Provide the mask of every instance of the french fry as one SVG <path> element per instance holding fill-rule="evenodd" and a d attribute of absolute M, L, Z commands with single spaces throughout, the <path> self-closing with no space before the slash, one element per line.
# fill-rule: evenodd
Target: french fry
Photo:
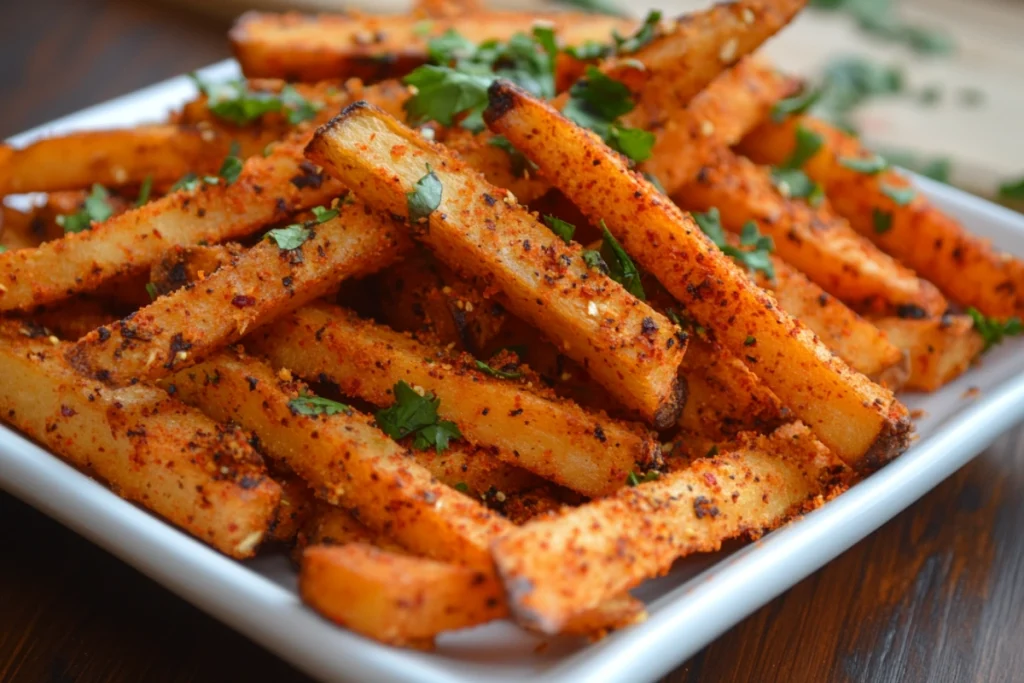
<path fill-rule="evenodd" d="M 495 137 L 486 131 L 475 134 L 462 128 L 450 128 L 439 134 L 438 139 L 443 145 L 460 156 L 468 165 L 482 174 L 490 184 L 510 191 L 521 203 L 526 204 L 544 195 L 552 186 L 540 176 L 531 173 L 524 159 L 520 157 L 514 158 L 508 151 L 490 143 Z"/>
<path fill-rule="evenodd" d="M 468 495 L 479 498 L 492 490 L 506 498 L 545 485 L 541 478 L 514 464 L 501 461 L 496 456 L 494 448 L 474 445 L 464 441 L 450 442 L 447 449 L 440 453 L 428 450 L 414 452 L 416 460 L 438 480 L 450 486 L 462 490 Z"/>
<path fill-rule="evenodd" d="M 473 277 L 482 291 L 502 292 L 501 304 L 543 331 L 565 354 L 584 365 L 590 374 L 627 406 L 634 409 L 655 426 L 667 426 L 677 420 L 685 397 L 675 372 L 685 349 L 676 339 L 674 325 L 601 272 L 587 268 L 578 245 L 566 244 L 517 203 L 514 196 L 491 185 L 448 151 L 429 142 L 371 104 L 357 103 L 320 129 L 306 151 L 309 157 L 342 179 L 368 204 L 401 216 L 408 216 L 407 195 L 431 168 L 442 188 L 439 204 L 426 222 L 413 224 L 414 237 L 428 245 L 440 259 L 461 274 Z"/>
<path fill-rule="evenodd" d="M 0 254 L 0 311 L 23 309 L 60 300 L 76 293 L 92 290 L 119 274 L 146 272 L 172 246 L 219 243 L 250 234 L 268 224 L 285 219 L 295 210 L 324 204 L 342 193 L 340 184 L 318 172 L 302 156 L 302 150 L 312 132 L 301 127 L 271 149 L 270 155 L 249 157 L 236 183 L 199 183 L 194 191 L 183 189 L 108 220 L 90 230 L 73 234 L 30 250 L 19 250 Z M 390 84 L 350 90 L 375 101 L 405 97 L 406 89 Z M 322 110 L 313 124 L 326 120 L 331 111 Z"/>
<path fill-rule="evenodd" d="M 779 124 L 767 121 L 747 136 L 740 145 L 744 152 L 763 163 L 778 163 L 792 152 L 797 127 L 802 126 L 820 135 L 824 144 L 803 166 L 809 176 L 823 185 L 830 201 L 839 213 L 848 219 L 853 228 L 935 285 L 953 300 L 965 306 L 973 306 L 989 316 L 1005 317 L 1024 313 L 1024 262 L 994 248 L 985 240 L 968 233 L 959 222 L 933 205 L 922 195 L 910 189 L 908 181 L 896 170 L 883 170 L 875 174 L 863 173 L 848 166 L 851 160 L 869 160 L 874 157 L 858 140 L 813 117 L 798 116 Z M 928 314 L 939 315 L 944 311 L 925 310 Z"/>
<path fill-rule="evenodd" d="M 158 262 L 153 265 L 150 271 L 150 282 L 155 288 L 158 295 L 165 295 L 174 292 L 191 283 L 201 281 L 221 267 L 228 264 L 236 265 L 246 252 L 245 248 L 235 243 L 229 243 L 222 245 L 175 247 L 169 249 Z"/>
<path fill-rule="evenodd" d="M 928 392 L 935 391 L 965 372 L 984 349 L 984 341 L 974 328 L 973 319 L 964 315 L 944 315 L 937 318 L 921 319 L 879 318 L 872 322 L 886 333 L 892 343 L 906 352 L 909 357 L 909 375 L 904 385 L 907 390 Z"/>
<path fill-rule="evenodd" d="M 746 222 L 753 220 L 762 234 L 772 236 L 778 255 L 822 288 L 858 312 L 866 314 L 887 315 L 912 308 L 930 314 L 941 314 L 947 305 L 940 292 L 931 284 L 920 278 L 858 234 L 824 202 L 816 208 L 805 202 L 784 197 L 773 183 L 768 170 L 722 147 L 714 161 L 701 168 L 694 181 L 684 187 L 673 196 L 682 208 L 700 211 L 718 207 L 724 227 L 738 233 Z"/>
<path fill-rule="evenodd" d="M 293 543 L 301 529 L 307 525 L 316 511 L 317 501 L 314 494 L 307 483 L 292 472 L 284 473 L 274 473 L 274 479 L 279 485 L 281 489 L 281 499 L 274 518 L 270 526 L 270 535 L 273 540 L 282 543 Z"/>
<path fill-rule="evenodd" d="M 0 201 L 0 244 L 8 251 L 36 247 L 43 241 L 40 231 L 36 229 L 37 225 L 34 221 L 34 212 L 24 212 L 4 204 Z"/>
<path fill-rule="evenodd" d="M 349 510 L 320 501 L 313 515 L 306 523 L 305 539 L 300 541 L 306 545 L 343 545 L 355 543 L 368 544 L 389 552 L 404 554 L 409 553 L 406 549 L 385 535 L 375 532 L 357 520 Z M 301 552 L 297 561 L 301 563 Z"/>
<path fill-rule="evenodd" d="M 337 384 L 342 392 L 383 407 L 395 402 L 392 389 L 400 380 L 422 388 L 440 398 L 439 415 L 454 422 L 469 442 L 493 448 L 495 456 L 588 496 L 608 494 L 625 484 L 628 474 L 637 467 L 644 468 L 659 462 L 659 444 L 654 438 L 631 425 L 587 412 L 572 403 L 544 395 L 520 383 L 492 377 L 479 370 L 473 358 L 449 354 L 442 348 L 424 344 L 338 308 L 315 303 L 280 319 L 251 335 L 246 346 L 268 357 L 274 365 L 287 368 L 306 378 L 323 378 Z"/>
<path fill-rule="evenodd" d="M 492 12 L 449 19 L 423 20 L 413 16 L 371 17 L 367 16 L 276 14 L 249 12 L 239 17 L 229 34 L 233 50 L 246 76 L 280 78 L 291 81 L 316 81 L 334 78 L 356 77 L 368 81 L 401 76 L 427 61 L 427 42 L 452 30 L 477 43 L 492 39 L 507 41 L 514 33 L 529 33 L 538 21 L 553 26 L 562 45 L 577 45 L 589 40 L 608 41 L 613 30 L 629 35 L 637 24 L 632 20 L 583 13 L 514 13 Z"/>
<path fill-rule="evenodd" d="M 109 188 L 141 183 L 147 178 L 157 185 L 173 183 L 189 172 L 200 174 L 215 174 L 229 150 L 231 139 L 208 127 L 170 124 L 153 124 L 133 128 L 97 131 L 83 131 L 39 140 L 23 148 L 15 150 L 0 164 L 0 195 L 19 193 L 87 189 L 96 183 Z"/>
<path fill-rule="evenodd" d="M 111 304 L 108 300 L 86 295 L 80 295 L 51 306 L 32 311 L 24 320 L 28 320 L 64 340 L 73 341 L 77 339 L 100 326 L 109 324 L 121 317 L 119 307 Z"/>
<path fill-rule="evenodd" d="M 336 289 L 342 279 L 372 273 L 399 258 L 408 241 L 403 227 L 357 203 L 339 207 L 339 216 L 308 228 L 308 239 L 293 249 L 284 249 L 275 241 L 268 238 L 237 258 L 234 264 L 221 267 L 196 286 L 185 287 L 163 297 L 110 327 L 99 328 L 78 341 L 67 357 L 79 371 L 120 385 L 136 378 L 158 378 L 201 361 L 216 350 L 241 338 L 247 331 Z"/>
<path fill-rule="evenodd" d="M 267 474 L 261 460 L 247 443 L 247 435 L 236 429 L 223 427 L 153 387 L 142 385 L 113 390 L 78 375 L 62 360 L 61 344 L 54 339 L 25 337 L 21 323 L 10 321 L 0 324 L 0 418 L 74 465 L 106 481 L 120 496 L 142 505 L 229 556 L 240 558 L 251 557 L 267 534 L 281 495 L 280 487 Z"/>
<path fill-rule="evenodd" d="M 490 565 L 488 550 L 490 542 L 511 525 L 479 504 L 434 479 L 428 471 L 407 455 L 408 451 L 385 436 L 364 416 L 354 413 L 307 415 L 294 408 L 306 388 L 276 375 L 264 362 L 226 351 L 193 368 L 183 370 L 164 381 L 164 386 L 187 403 L 194 404 L 216 419 L 242 424 L 256 435 L 268 455 L 288 466 L 310 484 L 320 499 L 356 511 L 359 520 L 379 532 L 387 534 L 407 548 L 421 554 L 480 567 Z"/>
<path fill-rule="evenodd" d="M 418 0 L 413 4 L 412 15 L 434 18 L 447 18 L 486 13 L 486 7 L 481 0 Z"/>
<path fill-rule="evenodd" d="M 827 490 L 823 479 L 832 478 L 835 461 L 801 424 L 784 427 L 769 437 L 746 436 L 735 449 L 694 462 L 685 470 L 663 476 L 659 480 L 621 489 L 617 494 L 512 530 L 494 543 L 493 552 L 516 621 L 545 633 L 557 633 L 571 617 L 649 578 L 666 572 L 676 559 L 691 553 L 717 551 L 724 540 L 745 535 L 756 536 L 781 524 Z"/>
<path fill-rule="evenodd" d="M 667 200 L 641 176 L 630 171 L 625 160 L 594 135 L 574 125 L 548 105 L 508 82 L 498 81 L 490 88 L 491 103 L 484 116 L 492 131 L 504 135 L 594 222 L 603 219 L 624 248 L 684 306 L 688 315 L 711 331 L 722 345 L 746 363 L 776 396 L 845 462 L 861 470 L 875 469 L 906 448 L 910 423 L 906 409 L 885 389 L 877 386 L 838 360 L 804 327 L 780 309 L 772 297 L 758 287 L 702 233 L 691 217 Z"/>

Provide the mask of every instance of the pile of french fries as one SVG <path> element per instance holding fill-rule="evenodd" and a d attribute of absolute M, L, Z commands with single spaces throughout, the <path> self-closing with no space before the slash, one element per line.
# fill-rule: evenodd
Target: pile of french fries
<path fill-rule="evenodd" d="M 244 15 L 230 33 L 245 80 L 198 84 L 199 95 L 165 122 L 118 130 L 76 133 L 0 150 L 0 194 L 45 193 L 45 202 L 26 212 L 4 205 L 0 234 L 0 418 L 128 498 L 236 559 L 250 557 L 266 545 L 287 544 L 299 565 L 301 598 L 327 618 L 383 643 L 428 648 L 440 633 L 507 617 L 539 633 L 596 636 L 643 619 L 644 607 L 628 591 L 690 553 L 716 551 L 726 539 L 758 537 L 832 497 L 907 449 L 913 424 L 894 390 L 936 390 L 966 370 L 991 344 L 1019 331 L 1024 304 L 1024 264 L 971 235 L 855 139 L 808 114 L 812 92 L 752 54 L 800 11 L 804 0 L 743 0 L 672 20 L 655 13 L 643 21 L 570 13 L 545 16 L 503 14 L 457 3 L 425 3 L 415 17 Z"/>

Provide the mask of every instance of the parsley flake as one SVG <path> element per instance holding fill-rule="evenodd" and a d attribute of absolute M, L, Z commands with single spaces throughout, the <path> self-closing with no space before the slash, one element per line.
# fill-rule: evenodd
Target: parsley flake
<path fill-rule="evenodd" d="M 791 156 L 779 167 L 785 169 L 798 169 L 803 167 L 808 160 L 815 156 L 824 144 L 824 140 L 820 133 L 800 125 L 796 127 L 795 136 L 795 145 Z"/>
<path fill-rule="evenodd" d="M 878 209 L 876 206 L 872 211 L 872 217 L 875 234 L 883 234 L 889 231 L 892 226 L 892 215 L 888 212 Z"/>
<path fill-rule="evenodd" d="M 543 222 L 559 237 L 567 244 L 571 243 L 576 227 L 572 224 L 562 220 L 552 215 L 543 215 Z"/>
<path fill-rule="evenodd" d="M 438 419 L 437 409 L 441 400 L 432 394 L 420 395 L 404 381 L 399 381 L 393 388 L 395 403 L 388 408 L 378 411 L 375 416 L 378 426 L 389 436 L 397 440 L 414 434 L 413 447 L 423 450 L 433 445 L 438 453 L 446 449 L 450 440 L 463 438 L 455 423 Z"/>
<path fill-rule="evenodd" d="M 325 398 L 303 392 L 296 398 L 291 399 L 288 403 L 288 407 L 291 412 L 296 415 L 307 415 L 311 416 L 320 415 L 334 415 L 340 413 L 351 414 L 351 408 L 345 404 Z"/>
<path fill-rule="evenodd" d="M 293 224 L 282 228 L 272 229 L 266 233 L 265 239 L 272 239 L 281 250 L 288 251 L 297 249 L 312 237 L 312 231 L 302 224 Z"/>
<path fill-rule="evenodd" d="M 207 108 L 217 117 L 239 126 L 251 124 L 267 113 L 283 112 L 290 124 L 294 125 L 314 117 L 324 104 L 311 101 L 301 96 L 293 86 L 286 85 L 277 93 L 252 90 L 245 80 L 234 80 L 216 84 L 205 82 L 193 72 L 190 76 L 197 88 L 207 97 Z"/>
<path fill-rule="evenodd" d="M 458 482 L 452 487 L 456 490 L 462 493 L 467 494 L 469 493 L 469 486 L 464 482 Z"/>
<path fill-rule="evenodd" d="M 1004 183 L 999 186 L 998 195 L 999 199 L 1006 200 L 1024 200 L 1024 177 L 1018 180 Z"/>
<path fill-rule="evenodd" d="M 562 111 L 565 116 L 580 126 L 595 132 L 613 149 L 623 154 L 636 163 L 649 159 L 655 140 L 655 135 L 647 131 L 622 126 L 616 119 L 633 110 L 635 103 L 628 88 L 624 84 L 609 77 L 593 66 L 588 66 L 584 77 L 575 83 L 569 91 L 569 99 Z"/>
<path fill-rule="evenodd" d="M 786 119 L 786 117 L 793 115 L 803 114 L 815 104 L 821 95 L 821 91 L 813 88 L 804 88 L 800 93 L 783 99 L 777 102 L 773 107 L 771 113 L 772 120 L 776 123 L 780 123 Z"/>
<path fill-rule="evenodd" d="M 412 223 L 426 222 L 431 214 L 438 208 L 442 199 L 443 189 L 440 179 L 427 163 L 426 168 L 427 172 L 415 185 L 414 189 L 406 194 L 409 220 Z"/>
<path fill-rule="evenodd" d="M 840 157 L 838 160 L 839 164 L 854 171 L 868 175 L 876 175 L 887 169 L 889 165 L 886 159 L 876 154 L 870 157 L 862 158 Z"/>
<path fill-rule="evenodd" d="M 147 175 L 140 186 L 138 198 L 135 203 L 136 208 L 143 206 L 149 201 L 151 193 L 153 180 L 151 175 Z"/>
<path fill-rule="evenodd" d="M 652 42 L 657 36 L 657 30 L 662 18 L 662 12 L 654 10 L 648 13 L 641 27 L 631 36 L 623 38 L 614 29 L 612 34 L 616 45 L 616 52 L 620 55 L 632 53 L 637 51 Z"/>
<path fill-rule="evenodd" d="M 56 218 L 57 224 L 63 228 L 65 233 L 77 233 L 90 229 L 93 222 L 102 222 L 113 216 L 113 209 L 109 201 L 109 192 L 101 184 L 94 184 L 89 194 L 84 201 L 83 208 L 73 214 L 61 215 Z"/>
<path fill-rule="evenodd" d="M 728 243 L 717 207 L 711 207 L 706 213 L 692 213 L 693 217 L 698 226 L 715 246 L 741 266 L 754 273 L 760 271 L 771 280 L 775 279 L 774 267 L 770 255 L 774 250 L 774 244 L 771 237 L 760 234 L 755 222 L 749 221 L 742 226 L 739 248 Z"/>
<path fill-rule="evenodd" d="M 632 471 L 627 475 L 626 482 L 628 486 L 633 487 L 640 485 L 640 484 L 658 480 L 660 477 L 660 473 L 654 469 L 639 476 Z"/>
<path fill-rule="evenodd" d="M 916 195 L 916 191 L 910 187 L 897 187 L 889 185 L 885 183 L 880 183 L 880 190 L 898 206 L 906 206 L 913 200 Z"/>
<path fill-rule="evenodd" d="M 806 199 L 811 206 L 818 206 L 824 198 L 824 190 L 822 186 L 814 181 L 801 169 L 788 169 L 774 168 L 771 173 L 773 182 L 783 196 L 789 198 Z"/>
<path fill-rule="evenodd" d="M 507 372 L 495 369 L 486 363 L 476 359 L 474 362 L 476 368 L 482 372 L 496 378 L 503 379 L 519 379 L 524 375 L 520 372 Z"/>
<path fill-rule="evenodd" d="M 4 253 L 7 251 L 7 247 L 1 244 L 0 245 L 0 254 Z"/>
<path fill-rule="evenodd" d="M 152 301 L 158 299 L 159 293 L 156 284 L 152 282 L 148 282 L 145 286 L 146 291 Z"/>
<path fill-rule="evenodd" d="M 645 300 L 645 293 L 641 281 L 641 274 L 628 254 L 608 229 L 603 220 L 600 220 L 603 237 L 600 256 L 606 266 L 609 277 L 619 283 L 631 294 L 641 300 Z"/>
<path fill-rule="evenodd" d="M 1019 317 L 1014 316 L 1003 321 L 986 316 L 971 306 L 966 312 L 973 320 L 974 326 L 984 341 L 983 352 L 1002 342 L 1007 337 L 1024 335 L 1024 325 Z"/>
<path fill-rule="evenodd" d="M 218 176 L 224 180 L 227 186 L 236 182 L 243 168 L 243 161 L 236 155 L 237 151 L 233 150 L 225 158 L 218 172 Z"/>

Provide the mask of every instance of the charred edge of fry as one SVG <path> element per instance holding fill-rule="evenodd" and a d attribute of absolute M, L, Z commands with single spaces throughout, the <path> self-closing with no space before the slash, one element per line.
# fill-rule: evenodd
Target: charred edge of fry
<path fill-rule="evenodd" d="M 654 415 L 652 423 L 655 429 L 662 430 L 670 428 L 679 421 L 685 408 L 688 394 L 688 386 L 684 377 L 679 376 L 676 380 L 669 396 L 664 404 L 660 406 Z"/>
<path fill-rule="evenodd" d="M 886 421 L 876 440 L 856 465 L 857 471 L 866 474 L 877 470 L 908 448 L 913 424 L 908 414 L 899 414 L 891 410 L 892 418 Z"/>

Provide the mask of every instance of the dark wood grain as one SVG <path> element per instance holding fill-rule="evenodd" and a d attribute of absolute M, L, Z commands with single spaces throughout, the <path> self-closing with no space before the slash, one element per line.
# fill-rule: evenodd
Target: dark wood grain
<path fill-rule="evenodd" d="M 665 679 L 674 683 L 718 683 L 756 681 L 1024 681 L 1024 432 L 1018 429 L 886 526 L 740 624 Z M 7 495 L 0 493 L 0 682 L 5 683 L 155 683 L 302 682 L 309 679 L 249 641 L 216 622 L 113 557 Z M 222 27 L 161 6 L 140 3 L 79 0 L 35 0 L 0 3 L 0 137 L 227 56 Z"/>

